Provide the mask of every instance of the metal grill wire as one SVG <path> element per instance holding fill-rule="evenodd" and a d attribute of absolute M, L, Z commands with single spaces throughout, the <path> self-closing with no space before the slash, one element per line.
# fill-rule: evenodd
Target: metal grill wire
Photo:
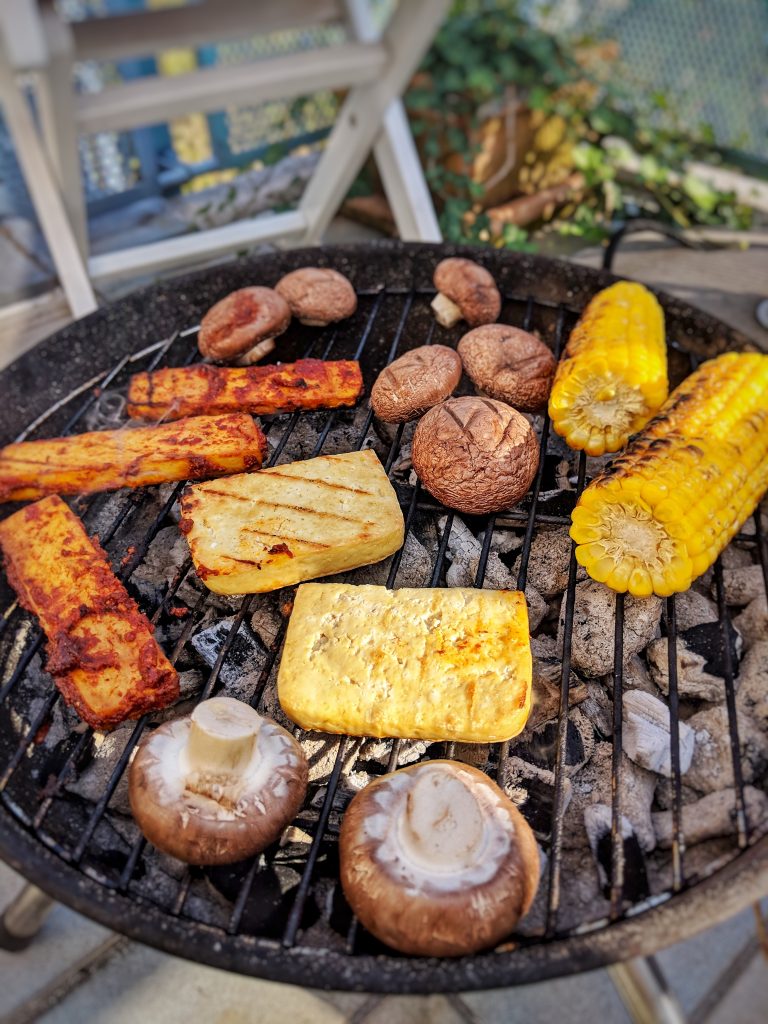
<path fill-rule="evenodd" d="M 136 838 L 118 872 L 88 856 L 91 843 L 145 728 L 148 715 L 137 721 L 104 789 L 90 809 L 82 829 L 64 841 L 45 825 L 57 801 L 67 801 L 63 789 L 91 740 L 93 729 L 76 731 L 65 759 L 37 796 L 37 805 L 30 808 L 10 793 L 14 782 L 60 696 L 51 682 L 49 694 L 4 764 L 0 762 L 0 798 L 11 813 L 67 862 L 115 891 L 152 898 L 136 886 L 143 858 L 153 856 L 143 837 Z M 431 293 L 383 291 L 361 295 L 362 323 L 355 323 L 357 342 L 352 351 L 338 351 L 338 329 L 316 333 L 304 356 L 371 359 L 370 339 L 375 336 L 377 317 L 384 304 L 399 303 L 401 312 L 386 355 L 386 364 L 413 345 L 432 341 L 434 326 L 427 309 Z M 576 591 L 576 561 L 572 546 L 565 607 L 564 642 L 557 735 L 554 805 L 546 877 L 546 921 L 542 933 L 519 940 L 528 943 L 571 934 L 558 926 L 561 892 L 565 763 L 572 634 Z M 661 901 L 659 896 L 631 905 L 624 897 L 625 872 L 622 835 L 622 662 L 624 599 L 620 594 L 616 602 L 613 726 L 610 918 L 587 924 L 592 929 Z M 311 842 L 281 935 L 282 946 L 289 949 L 297 942 L 321 849 L 338 838 L 329 824 L 337 800 L 339 783 L 354 742 L 345 736 L 337 739 L 336 756 L 317 820 L 311 827 Z M 487 518 L 474 586 L 482 588 L 494 530 L 524 531 L 517 581 L 519 589 L 525 589 L 533 537 L 538 524 L 568 526 L 569 516 L 545 514 L 538 509 L 550 431 L 549 419 L 545 414 L 540 439 L 540 461 L 527 507 Z M 137 368 L 152 369 L 165 362 L 186 364 L 198 359 L 194 327 L 120 361 L 108 374 L 83 386 L 74 397 L 91 392 L 58 431 L 66 434 L 78 426 L 101 390 L 120 382 Z M 675 597 L 666 600 L 664 623 L 669 653 L 673 830 L 671 890 L 663 899 L 695 880 L 685 878 L 679 740 Z M 729 640 L 729 623 L 719 559 L 714 574 L 725 662 L 725 686 L 736 795 L 736 844 L 733 855 L 749 843 Z M 548 336 L 557 356 L 578 311 L 507 295 L 502 319 Z M 454 515 L 421 491 L 418 481 L 403 500 L 407 536 L 418 514 L 447 515 L 431 577 L 431 586 L 440 586 Z M 230 936 L 240 932 L 246 906 L 260 875 L 280 853 L 278 844 L 242 867 L 237 891 L 221 927 Z M 117 575 L 127 583 L 175 505 L 184 484 L 176 485 Z M 197 700 L 204 700 L 216 692 L 221 670 L 257 595 L 245 596 Z M 42 644 L 40 630 L 33 629 L 18 663 L 0 690 L 0 713 L 10 711 L 14 691 Z M 265 428 L 273 446 L 268 465 L 277 463 L 302 415 L 274 418 Z M 166 912 L 195 921 L 194 911 L 185 911 L 191 886 L 200 869 L 183 868 L 173 900 L 159 903 Z M 105 547 L 141 506 L 147 491 L 128 492 L 101 540 Z M 251 703 L 257 707 L 281 649 L 288 620 L 284 616 L 257 681 Z M 154 626 L 158 623 L 192 566 L 188 557 L 174 576 L 157 606 L 147 611 Z M 210 596 L 205 591 L 192 610 L 169 658 L 175 663 L 200 620 Z M 739 535 L 742 541 L 756 544 L 768 593 L 768 550 L 757 512 L 754 537 Z M 326 414 L 311 455 L 320 454 L 340 414 L 336 410 Z M 22 628 L 30 622 L 13 603 L 0 619 L 0 633 L 17 621 Z M 506 742 L 494 748 L 486 770 L 498 773 L 511 746 Z M 100 499 L 95 496 L 71 502 L 86 523 Z M 390 474 L 402 441 L 402 424 L 390 444 L 384 467 Z M 352 918 L 345 939 L 348 954 L 356 951 L 362 930 Z M 36 432 L 66 403 L 59 403 L 21 433 L 19 440 Z M 575 497 L 580 494 L 588 478 L 588 458 L 580 453 Z M 386 586 L 394 588 L 403 556 L 403 548 L 394 556 Z M 354 448 L 366 446 L 374 414 L 368 412 Z M 391 743 L 388 770 L 396 768 L 401 741 Z M 421 318 L 422 330 L 414 330 L 414 312 Z M 453 744 L 446 744 L 443 756 L 453 757 Z"/>

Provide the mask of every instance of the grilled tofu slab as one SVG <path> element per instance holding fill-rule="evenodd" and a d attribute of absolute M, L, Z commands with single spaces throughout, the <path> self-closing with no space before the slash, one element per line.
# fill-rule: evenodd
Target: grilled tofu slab
<path fill-rule="evenodd" d="M 522 592 L 457 588 L 389 590 L 383 587 L 309 583 L 298 587 L 278 675 L 278 696 L 284 712 L 303 729 L 356 735 L 486 743 L 505 741 L 517 735 L 525 725 L 531 706 L 532 663 L 526 601 Z"/>
<path fill-rule="evenodd" d="M 180 422 L 157 426 L 86 433 L 67 437 L 12 444 L 0 450 L 0 501 L 17 501 L 37 498 L 49 494 L 79 494 L 189 479 L 203 479 L 260 467 L 268 449 L 264 434 L 248 414 L 189 418 Z"/>
<path fill-rule="evenodd" d="M 140 717 L 143 713 L 168 706 L 179 697 L 178 676 L 154 638 L 152 627 L 112 571 L 106 556 L 96 541 L 90 540 L 80 520 L 58 496 L 50 496 L 22 509 L 0 523 L 0 544 L 7 576 L 23 607 L 37 615 L 48 639 L 46 664 L 66 702 L 89 724 L 98 729 L 108 729 L 125 720 Z"/>
<path fill-rule="evenodd" d="M 192 415 L 243 412 L 259 415 L 354 406 L 363 391 L 363 382 L 359 363 L 347 360 L 335 361 L 304 359 L 291 364 L 239 367 L 215 366 L 204 364 L 139 373 L 130 378 L 127 412 L 133 418 L 156 421 L 174 419 Z"/>
<path fill-rule="evenodd" d="M 197 572 L 209 589 L 225 595 L 271 591 L 295 583 L 377 562 L 398 550 L 404 541 L 404 521 L 397 497 L 375 453 L 369 450 L 321 457 L 187 487 L 181 501 L 181 530 L 186 533 Z"/>

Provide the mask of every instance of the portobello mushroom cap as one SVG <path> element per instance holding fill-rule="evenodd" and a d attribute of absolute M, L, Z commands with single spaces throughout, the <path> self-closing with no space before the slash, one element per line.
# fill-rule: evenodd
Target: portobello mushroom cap
<path fill-rule="evenodd" d="M 222 362 L 233 362 L 239 365 L 251 365 L 275 349 L 274 338 L 284 332 L 290 323 L 291 315 L 290 307 L 283 297 L 272 289 L 259 286 L 251 286 L 232 292 L 209 309 L 202 319 L 198 336 L 198 347 L 203 357 Z"/>
<path fill-rule="evenodd" d="M 189 716 L 162 724 L 140 746 L 129 771 L 129 796 L 132 812 L 144 836 L 160 850 L 192 865 L 231 864 L 261 851 L 274 842 L 300 809 L 306 793 L 308 770 L 303 751 L 292 735 L 272 720 L 261 716 L 249 705 L 229 697 L 217 697 L 201 702 Z"/>
<path fill-rule="evenodd" d="M 538 887 L 540 868 L 538 848 L 530 827 L 506 795 L 480 770 L 453 761 L 437 760 L 410 766 L 376 780 L 354 796 L 343 817 L 339 845 L 341 884 L 348 902 L 366 928 L 384 943 L 402 952 L 425 956 L 459 956 L 492 947 L 507 936 L 530 907 Z"/>
<path fill-rule="evenodd" d="M 533 430 L 525 416 L 505 404 L 488 398 L 470 396 L 450 399 L 430 409 L 417 424 L 412 441 L 412 464 L 423 485 L 446 506 L 468 514 L 494 513 L 513 507 L 525 495 L 538 469 L 539 447 Z"/>

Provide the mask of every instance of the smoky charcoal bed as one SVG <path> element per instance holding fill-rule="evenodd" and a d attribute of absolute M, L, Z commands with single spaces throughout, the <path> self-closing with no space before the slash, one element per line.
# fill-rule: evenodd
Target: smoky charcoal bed
<path fill-rule="evenodd" d="M 623 667 L 630 599 L 619 598 L 608 642 L 616 669 L 593 676 L 574 665 L 574 631 L 581 629 L 576 592 L 582 580 L 564 534 L 576 496 L 603 462 L 568 452 L 542 415 L 535 423 L 543 455 L 531 492 L 516 509 L 493 517 L 461 517 L 444 509 L 414 482 L 408 458 L 412 426 L 385 429 L 373 421 L 366 396 L 358 409 L 263 418 L 272 464 L 371 446 L 382 460 L 401 500 L 408 536 L 404 550 L 384 563 L 345 574 L 350 582 L 443 586 L 462 575 L 479 587 L 488 573 L 530 589 L 565 542 L 561 586 L 539 595 L 541 623 L 533 632 L 539 674 L 549 686 L 522 738 L 486 748 L 300 734 L 312 766 L 307 803 L 283 841 L 251 862 L 213 869 L 188 868 L 145 844 L 127 810 L 124 773 L 140 736 L 165 716 L 128 723 L 107 736 L 95 734 L 65 707 L 44 667 L 42 640 L 34 618 L 18 608 L 3 576 L 0 584 L 0 856 L 56 899 L 124 934 L 181 956 L 239 972 L 320 988 L 399 992 L 460 991 L 535 981 L 653 952 L 729 916 L 768 893 L 768 846 L 763 817 L 768 751 L 737 705 L 737 681 L 750 655 L 730 620 L 743 612 L 729 603 L 728 588 L 734 570 L 768 585 L 768 552 L 759 512 L 742 530 L 725 565 L 718 563 L 696 602 L 662 601 L 649 643 L 665 642 L 664 701 L 669 707 L 671 778 L 646 778 L 622 752 L 623 696 L 638 685 L 638 654 Z M 535 330 L 558 355 L 578 314 L 592 295 L 615 279 L 607 273 L 526 255 L 415 244 L 387 243 L 261 255 L 148 287 L 55 334 L 1 373 L 0 439 L 37 438 L 125 423 L 122 398 L 131 372 L 196 359 L 196 326 L 207 307 L 237 287 L 275 283 L 284 272 L 309 264 L 333 266 L 349 276 L 360 297 L 356 316 L 330 329 L 291 326 L 278 345 L 283 361 L 303 356 L 361 359 L 367 394 L 378 372 L 394 357 L 424 342 L 457 343 L 462 330 L 435 327 L 429 308 L 434 264 L 446 255 L 468 254 L 491 269 L 505 299 L 500 320 Z M 539 895 L 521 930 L 495 951 L 455 960 L 402 957 L 378 944 L 353 918 L 338 885 L 337 838 L 344 807 L 357 787 L 399 764 L 445 756 L 473 761 L 504 784 L 531 823 L 546 858 Z M 232 600 L 208 593 L 199 582 L 175 526 L 181 484 L 74 499 L 72 505 L 105 546 L 120 577 L 156 626 L 158 638 L 180 671 L 183 701 L 170 716 L 217 692 L 238 696 L 279 717 L 273 686 L 293 590 Z M 680 771 L 679 738 L 683 721 L 702 712 L 721 715 L 728 773 L 726 827 L 692 843 L 686 839 L 682 807 L 710 791 L 692 791 Z M 673 298 L 659 294 L 666 313 L 671 383 L 676 385 L 702 358 L 751 345 L 742 334 Z M 691 606 L 703 602 L 713 612 L 692 629 L 707 632 L 706 672 L 723 686 L 714 703 L 693 698 L 682 689 L 675 652 L 689 642 Z M 598 838 L 585 835 L 583 809 L 598 798 L 610 811 Z M 634 811 L 641 780 L 649 806 Z M 658 831 L 644 838 L 640 812 Z M 669 836 L 657 843 L 662 819 Z"/>

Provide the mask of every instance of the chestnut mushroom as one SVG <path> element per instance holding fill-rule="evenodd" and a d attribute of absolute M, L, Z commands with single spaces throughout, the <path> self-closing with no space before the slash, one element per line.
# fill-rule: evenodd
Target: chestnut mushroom
<path fill-rule="evenodd" d="M 239 861 L 262 850 L 275 841 L 300 809 L 306 793 L 308 770 L 303 751 L 292 735 L 272 720 L 260 716 L 251 706 L 233 698 L 217 697 L 202 701 L 189 716 L 160 725 L 140 746 L 130 768 L 129 795 L 132 812 L 144 836 L 159 849 L 192 865 L 226 864 Z"/>
<path fill-rule="evenodd" d="M 501 324 L 491 324 L 478 327 L 464 335 L 458 344 L 458 351 L 467 374 L 482 393 L 523 411 L 534 412 L 543 407 L 547 402 L 557 364 L 554 355 L 548 347 L 534 335 L 517 327 Z"/>
<path fill-rule="evenodd" d="M 345 898 L 366 928 L 380 940 L 401 952 L 425 956 L 459 956 L 492 947 L 509 934 L 530 907 L 539 883 L 540 863 L 537 843 L 527 822 L 500 788 L 477 768 L 451 761 L 437 760 L 413 765 L 377 779 L 355 795 L 344 814 L 340 836 L 340 875 Z"/>
<path fill-rule="evenodd" d="M 251 286 L 232 292 L 209 309 L 202 319 L 198 336 L 198 346 L 202 356 L 221 362 L 233 362 L 237 365 L 252 365 L 274 350 L 275 346 L 274 338 L 284 332 L 290 323 L 291 315 L 290 307 L 283 297 L 269 287 Z"/>
<path fill-rule="evenodd" d="M 293 314 L 303 324 L 310 326 L 324 326 L 352 316 L 357 309 L 357 296 L 349 280 L 339 272 L 330 268 L 305 267 L 286 274 L 277 284 L 274 289 L 286 300 Z"/>
<path fill-rule="evenodd" d="M 433 280 L 438 293 L 431 304 L 438 322 L 443 327 L 450 328 L 463 318 L 472 327 L 496 322 L 501 310 L 501 297 L 491 273 L 483 267 L 469 259 L 454 257 L 442 260 L 435 269 Z"/>
<path fill-rule="evenodd" d="M 462 372 L 462 362 L 456 351 L 446 346 L 437 344 L 417 347 L 395 360 L 380 373 L 371 390 L 371 405 L 377 417 L 384 422 L 401 423 L 417 418 L 427 410 L 450 395 L 459 383 Z"/>
<path fill-rule="evenodd" d="M 508 405 L 488 398 L 470 396 L 450 399 L 430 409 L 418 423 L 412 440 L 412 464 L 421 482 L 437 499 L 447 506 L 468 514 L 495 513 L 514 506 L 527 492 L 538 467 L 539 451 L 537 439 L 527 419 Z"/>

